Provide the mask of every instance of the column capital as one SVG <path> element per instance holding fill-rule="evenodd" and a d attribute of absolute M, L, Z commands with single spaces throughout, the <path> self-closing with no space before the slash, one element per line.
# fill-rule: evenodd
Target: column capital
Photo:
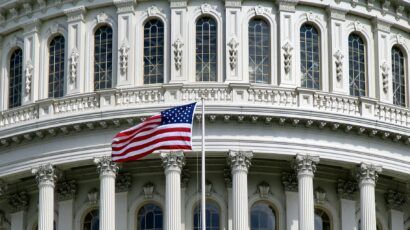
<path fill-rule="evenodd" d="M 319 162 L 320 161 L 318 156 L 314 156 L 307 154 L 308 155 L 297 154 L 294 159 L 293 164 L 294 169 L 298 176 L 303 175 L 309 175 L 313 176 L 316 170 L 316 166 Z"/>
<path fill-rule="evenodd" d="M 47 164 L 43 165 L 38 166 L 40 167 L 34 168 L 32 170 L 32 174 L 35 175 L 36 180 L 39 185 L 41 185 L 45 184 L 54 186 L 54 185 L 57 180 L 57 171 L 52 164 Z"/>
<path fill-rule="evenodd" d="M 0 179 L 0 197 L 6 194 L 7 189 L 7 185 L 5 181 Z"/>
<path fill-rule="evenodd" d="M 127 174 L 119 174 L 117 177 L 115 186 L 116 188 L 116 192 L 125 192 L 129 191 L 132 183 L 132 180 L 131 175 Z"/>
<path fill-rule="evenodd" d="M 298 185 L 297 176 L 292 172 L 283 172 L 282 175 L 281 180 L 282 178 L 282 184 L 285 191 L 296 192 L 298 192 Z"/>
<path fill-rule="evenodd" d="M 356 183 L 354 181 L 350 180 L 339 179 L 338 182 L 337 186 L 337 190 L 339 197 L 339 198 L 343 199 L 354 200 L 354 195 L 356 191 L 357 193 L 358 188 Z"/>
<path fill-rule="evenodd" d="M 64 10 L 64 12 L 67 16 L 67 22 L 75 22 L 79 21 L 84 22 L 84 18 L 85 16 L 86 10 L 84 6 L 78 6 L 80 7 L 75 7 L 68 9 Z"/>
<path fill-rule="evenodd" d="M 70 200 L 75 198 L 75 195 L 77 191 L 77 185 L 75 181 L 73 180 L 69 181 L 64 181 L 58 184 L 57 187 L 57 200 L 60 201 Z"/>
<path fill-rule="evenodd" d="M 99 157 L 94 159 L 94 163 L 97 165 L 97 170 L 101 177 L 102 176 L 113 176 L 115 177 L 118 172 L 119 168 L 115 162 L 113 161 L 112 160 L 110 156 L 102 156 L 104 157 Z"/>
<path fill-rule="evenodd" d="M 358 166 L 357 170 L 356 175 L 358 182 L 359 180 L 359 185 L 368 184 L 376 185 L 374 184 L 376 183 L 378 178 L 378 174 L 382 172 L 382 167 L 371 164 L 362 163 Z"/>
<path fill-rule="evenodd" d="M 385 199 L 387 206 L 389 209 L 393 209 L 401 211 L 403 211 L 403 208 L 406 203 L 406 197 L 404 194 L 394 190 L 390 189 L 389 191 L 385 193 Z"/>
<path fill-rule="evenodd" d="M 12 206 L 14 212 L 17 212 L 26 210 L 29 204 L 29 198 L 26 192 L 27 191 L 22 191 L 10 195 L 8 199 L 8 202 L 10 206 Z"/>
<path fill-rule="evenodd" d="M 164 164 L 162 164 L 166 172 L 167 171 L 172 170 L 176 170 L 180 172 L 185 164 L 185 159 L 184 155 L 182 151 L 178 151 L 174 152 L 161 152 L 160 157 L 161 155 L 162 163 Z"/>
<path fill-rule="evenodd" d="M 232 171 L 232 173 L 239 170 L 242 170 L 247 172 L 249 168 L 251 165 L 251 161 L 253 157 L 253 152 L 251 151 L 239 151 L 229 150 L 228 155 L 228 163 Z"/>

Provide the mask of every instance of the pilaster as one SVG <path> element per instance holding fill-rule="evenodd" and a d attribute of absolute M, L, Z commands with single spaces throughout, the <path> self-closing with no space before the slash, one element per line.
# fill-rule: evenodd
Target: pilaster
<path fill-rule="evenodd" d="M 119 229 L 128 229 L 128 194 L 132 184 L 132 179 L 131 175 L 125 174 L 119 174 L 117 177 L 115 186 L 116 192 L 115 196 L 116 204 L 115 216 L 116 218 L 116 228 Z"/>
<path fill-rule="evenodd" d="M 319 162 L 319 157 L 317 156 L 305 155 L 297 154 L 294 160 L 294 168 L 298 178 L 299 207 L 299 229 L 310 230 L 314 230 L 314 203 L 313 184 L 313 180 L 314 174 L 316 170 L 316 166 Z"/>
<path fill-rule="evenodd" d="M 376 18 L 372 20 L 373 26 L 373 33 L 375 41 L 374 45 L 375 55 L 375 74 L 376 72 L 375 85 L 376 97 L 382 102 L 389 103 L 393 103 L 393 91 L 391 63 L 391 47 L 389 47 L 388 42 L 389 42 L 390 26 L 388 23 L 384 22 Z"/>
<path fill-rule="evenodd" d="M 376 166 L 371 164 L 361 163 L 358 167 L 356 174 L 359 183 L 360 193 L 360 202 L 361 230 L 376 230 L 376 218 L 375 195 L 375 185 L 379 174 L 382 170 L 381 166 Z"/>
<path fill-rule="evenodd" d="M 23 26 L 24 32 L 24 37 L 23 60 L 23 83 L 22 85 L 23 105 L 31 103 L 35 101 L 39 98 L 38 91 L 39 86 L 40 56 L 40 49 L 39 32 L 41 24 L 40 20 L 36 19 L 31 20 Z"/>
<path fill-rule="evenodd" d="M 14 193 L 9 195 L 8 202 L 11 207 L 12 207 L 11 220 L 11 230 L 25 230 L 26 220 L 27 222 L 26 215 L 26 211 L 28 207 L 29 203 L 29 197 L 25 191 L 19 191 L 21 192 Z"/>
<path fill-rule="evenodd" d="M 251 165 L 251 160 L 253 156 L 253 152 L 249 151 L 236 151 L 230 150 L 228 153 L 228 164 L 230 165 L 232 176 L 232 199 L 233 203 L 232 207 L 233 211 L 232 225 L 232 229 L 237 230 L 245 230 L 249 229 L 249 225 L 248 221 L 249 219 L 248 204 L 248 189 L 247 178 L 248 170 Z"/>
<path fill-rule="evenodd" d="M 348 51 L 344 44 L 345 44 L 346 35 L 343 32 L 345 28 L 345 17 L 347 12 L 341 9 L 329 7 L 327 9 L 329 30 L 328 28 L 329 46 L 329 72 L 330 92 L 334 93 L 338 93 L 342 94 L 349 95 L 349 87 L 348 56 Z"/>
<path fill-rule="evenodd" d="M 297 177 L 294 173 L 286 172 L 282 174 L 282 183 L 284 190 L 285 194 L 286 214 L 286 229 L 289 230 L 298 230 L 299 221 L 298 218 L 298 184 Z"/>
<path fill-rule="evenodd" d="M 56 172 L 54 167 L 50 164 L 45 164 L 47 165 L 42 165 L 37 168 L 32 169 L 32 174 L 35 175 L 39 190 L 39 203 L 38 230 L 54 230 L 54 189 L 57 178 Z"/>
<path fill-rule="evenodd" d="M 186 166 L 184 167 L 183 167 L 181 175 L 181 200 L 182 204 L 184 204 L 186 200 L 186 192 L 189 182 L 191 176 L 188 168 Z M 186 209 L 185 205 L 181 205 L 181 229 L 186 229 L 186 219 L 184 214 L 186 213 Z"/>
<path fill-rule="evenodd" d="M 188 63 L 188 44 L 184 44 L 184 41 L 188 41 L 188 31 L 187 0 L 170 0 L 171 18 L 171 22 L 172 28 L 170 31 L 171 36 L 170 40 L 171 44 L 171 63 L 170 70 L 171 74 L 170 79 L 170 83 L 180 83 L 188 80 L 188 67 L 186 63 Z"/>
<path fill-rule="evenodd" d="M 348 180 L 339 179 L 338 182 L 337 187 L 338 197 L 339 195 L 340 208 L 341 230 L 350 230 L 355 229 L 356 225 L 356 202 L 354 198 L 355 194 L 357 190 L 357 185 L 354 181 Z"/>
<path fill-rule="evenodd" d="M 101 230 L 116 230 L 115 219 L 115 181 L 116 175 L 119 169 L 115 162 L 113 162 L 109 156 L 103 156 L 105 157 L 95 158 L 94 161 L 97 166 L 97 170 L 100 176 L 100 223 L 99 225 Z"/>
<path fill-rule="evenodd" d="M 85 92 L 85 56 L 86 52 L 85 51 L 86 33 L 85 22 L 84 20 L 86 11 L 84 6 L 80 6 L 65 10 L 64 12 L 67 16 L 68 39 L 66 39 L 67 43 L 68 60 L 67 65 L 68 65 L 67 78 L 67 94 L 81 93 Z"/>
<path fill-rule="evenodd" d="M 225 12 L 226 24 L 225 28 L 226 40 L 225 38 L 226 51 L 225 60 L 226 82 L 237 82 L 243 80 L 243 75 L 241 70 L 243 66 L 239 63 L 242 52 L 240 48 L 242 43 L 241 20 L 241 0 L 225 0 Z"/>
<path fill-rule="evenodd" d="M 114 0 L 114 4 L 115 4 L 117 8 L 118 22 L 118 58 L 119 68 L 117 68 L 117 85 L 119 88 L 124 87 L 129 87 L 134 84 L 134 80 L 135 78 L 133 73 L 135 72 L 133 62 L 134 64 L 134 53 L 132 48 L 131 50 L 131 44 L 135 44 L 135 39 L 133 35 L 135 34 L 135 16 L 134 14 L 136 2 L 135 0 Z"/>
<path fill-rule="evenodd" d="M 224 169 L 224 175 L 225 185 L 227 190 L 228 200 L 228 230 L 232 230 L 233 228 L 233 210 L 232 212 L 233 206 L 232 181 L 232 176 L 230 168 L 228 167 Z"/>
<path fill-rule="evenodd" d="M 404 211 L 403 207 L 404 208 L 406 204 L 406 196 L 403 194 L 397 191 L 393 190 L 388 190 L 388 191 L 385 195 L 385 199 L 387 206 L 389 210 L 388 212 L 389 218 L 389 229 L 394 230 L 399 230 L 404 229 Z"/>
<path fill-rule="evenodd" d="M 161 152 L 161 157 L 165 173 L 166 179 L 165 212 L 165 230 L 180 230 L 181 228 L 181 171 L 185 163 L 185 159 L 184 155 L 182 151 L 175 152 Z"/>
<path fill-rule="evenodd" d="M 58 184 L 57 187 L 57 191 L 58 211 L 59 215 L 58 216 L 58 224 L 57 229 L 62 230 L 72 230 L 73 228 L 74 211 L 73 208 L 74 199 L 77 191 L 77 186 L 76 182 L 73 180 L 71 181 L 64 181 Z"/>
<path fill-rule="evenodd" d="M 284 87 L 289 87 L 293 88 L 297 87 L 296 76 L 299 72 L 299 71 L 295 69 L 294 46 L 295 48 L 295 36 L 294 32 L 295 12 L 297 1 L 295 0 L 278 0 L 279 18 L 279 25 L 280 25 L 278 33 L 279 43 L 279 58 L 278 56 L 279 64 L 279 86 Z"/>

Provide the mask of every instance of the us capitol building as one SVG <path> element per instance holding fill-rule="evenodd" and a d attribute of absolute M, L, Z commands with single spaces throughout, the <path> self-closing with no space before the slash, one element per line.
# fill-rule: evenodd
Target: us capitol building
<path fill-rule="evenodd" d="M 278 0 L 263 1 L 231 0 L 208 1 L 203 0 L 0 0 L 0 230 L 200 230 L 200 188 L 201 116 L 199 104 L 194 118 L 193 151 L 181 152 L 157 152 L 136 162 L 115 163 L 110 160 L 112 137 L 118 132 L 141 122 L 164 109 L 197 101 L 204 97 L 206 105 L 206 164 L 207 230 L 410 230 L 410 2 L 406 0 Z"/>

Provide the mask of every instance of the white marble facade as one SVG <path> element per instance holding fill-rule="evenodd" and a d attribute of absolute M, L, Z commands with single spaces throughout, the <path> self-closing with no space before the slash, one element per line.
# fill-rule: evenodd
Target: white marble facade
<path fill-rule="evenodd" d="M 403 0 L 293 0 L 259 1 L 235 0 L 207 1 L 188 0 L 150 1 L 122 0 L 0 0 L 0 230 L 86 230 L 99 228 L 105 230 L 165 229 L 170 230 L 197 229 L 196 210 L 200 197 L 200 179 L 198 159 L 201 145 L 200 114 L 195 115 L 192 152 L 155 153 L 137 162 L 116 164 L 109 160 L 111 138 L 117 132 L 142 121 L 147 117 L 169 107 L 199 100 L 203 95 L 206 99 L 207 171 L 206 193 L 210 213 L 215 213 L 211 229 L 232 230 L 264 229 L 287 230 L 410 230 L 410 109 L 410 2 Z M 161 26 L 161 64 L 149 66 L 160 70 L 155 82 L 147 81 L 147 51 L 146 25 L 157 21 Z M 319 56 L 312 72 L 317 78 L 313 88 L 305 80 L 302 29 L 305 24 L 315 29 L 319 38 L 313 52 Z M 214 40 L 207 40 L 212 46 L 212 65 L 198 65 L 198 21 L 209 18 Z M 97 47 L 102 47 L 96 37 L 103 27 L 110 28 L 108 51 L 102 59 L 109 63 L 110 81 L 96 80 L 96 74 L 102 67 L 97 64 Z M 362 41 L 363 58 L 354 71 L 351 62 L 350 35 L 357 35 Z M 363 92 L 357 97 L 351 90 L 352 71 L 361 74 Z M 251 22 L 264 26 L 265 44 L 251 43 L 260 35 L 250 29 Z M 64 46 L 57 53 L 50 48 L 58 36 Z M 58 92 L 50 78 L 58 75 L 63 80 Z M 149 226 L 147 213 L 153 213 L 159 226 Z M 252 47 L 263 47 L 263 55 L 254 55 Z M 264 58 L 263 68 L 253 63 L 259 56 Z M 213 81 L 198 81 L 198 75 L 213 77 Z M 58 71 L 51 64 L 51 59 L 62 64 Z M 261 71 L 262 80 L 256 80 L 255 68 Z M 266 209 L 271 216 L 262 219 Z M 200 67 L 211 71 L 198 73 Z"/>

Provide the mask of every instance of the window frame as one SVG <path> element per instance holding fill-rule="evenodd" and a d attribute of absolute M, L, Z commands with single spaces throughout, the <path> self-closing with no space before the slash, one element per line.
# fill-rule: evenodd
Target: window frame
<path fill-rule="evenodd" d="M 149 200 L 139 205 L 135 210 L 135 215 L 134 213 L 135 221 L 135 226 L 137 230 L 142 230 L 139 227 L 139 218 L 138 220 L 139 213 L 142 208 L 147 205 L 155 205 L 161 209 L 162 213 L 163 222 L 162 220 L 163 225 L 163 229 L 164 229 L 165 223 L 165 211 L 163 206 L 159 203 L 155 201 Z"/>
<path fill-rule="evenodd" d="M 142 62 L 141 62 L 143 67 L 141 71 L 142 74 L 141 85 L 147 86 L 151 85 L 159 85 L 164 84 L 168 82 L 167 75 L 167 64 L 169 60 L 167 60 L 167 40 L 168 42 L 167 35 L 167 26 L 166 21 L 162 18 L 158 16 L 154 16 L 152 17 L 148 17 L 142 22 L 141 35 L 142 52 L 141 56 Z M 162 72 L 163 82 L 158 83 L 146 83 L 144 82 L 145 74 L 145 42 L 145 27 L 148 22 L 153 21 L 153 20 L 157 20 L 161 22 L 163 27 L 163 57 Z"/>
<path fill-rule="evenodd" d="M 246 46 L 247 48 L 248 57 L 246 61 L 248 69 L 247 70 L 248 78 L 248 82 L 251 84 L 258 84 L 271 85 L 273 81 L 272 62 L 272 49 L 273 51 L 272 42 L 273 38 L 272 37 L 272 26 L 270 22 L 267 18 L 258 15 L 252 17 L 248 20 L 247 27 L 247 42 Z M 250 23 L 254 20 L 261 20 L 265 22 L 267 26 L 268 30 L 268 41 L 269 49 L 267 52 L 269 59 L 268 67 L 268 71 L 267 82 L 257 82 L 255 78 L 255 82 L 251 82 L 250 66 L 250 59 L 251 55 L 249 51 L 250 49 L 250 35 L 249 31 L 250 27 Z"/>
<path fill-rule="evenodd" d="M 49 37 L 47 41 L 46 52 L 46 57 L 44 61 L 45 68 L 44 69 L 44 76 L 45 80 L 44 83 L 45 85 L 43 86 L 45 90 L 44 94 L 45 98 L 51 98 L 49 99 L 55 98 L 49 96 L 50 89 L 49 86 L 49 80 L 50 70 L 49 72 L 50 64 L 50 47 L 51 43 L 56 37 L 60 36 L 64 38 L 64 65 L 63 82 L 64 86 L 63 87 L 63 95 L 60 97 L 56 97 L 59 98 L 63 97 L 68 94 L 67 93 L 67 80 L 68 80 L 67 76 L 68 64 L 69 64 L 68 55 L 67 50 L 68 52 L 68 46 L 67 37 L 64 33 L 58 32 L 54 34 L 53 34 Z"/>
<path fill-rule="evenodd" d="M 347 53 L 348 75 L 347 73 L 348 79 L 348 95 L 354 97 L 368 97 L 369 95 L 369 71 L 368 67 L 369 65 L 368 54 L 369 56 L 368 45 L 367 40 L 364 35 L 356 31 L 355 31 L 348 33 L 347 42 Z M 364 55 L 364 71 L 365 91 L 364 95 L 356 95 L 352 95 L 350 91 L 350 62 L 350 50 L 349 52 L 350 45 L 349 47 L 350 40 L 350 36 L 358 36 L 361 40 L 362 40 L 364 48 L 363 47 L 364 52 L 363 57 Z"/>
<path fill-rule="evenodd" d="M 406 51 L 402 46 L 398 44 L 394 44 L 391 48 L 391 65 L 390 65 L 392 77 L 392 104 L 403 108 L 407 108 L 409 104 L 409 100 L 408 95 L 409 97 L 408 88 L 409 90 L 408 84 L 409 80 L 408 73 L 408 64 L 407 66 L 408 61 L 408 57 Z M 403 74 L 404 94 L 404 103 L 405 104 L 401 105 L 396 104 L 394 100 L 395 96 L 394 91 L 394 76 L 395 78 L 393 71 L 393 51 L 394 49 L 398 49 L 402 55 L 403 59 Z"/>
<path fill-rule="evenodd" d="M 212 204 L 216 206 L 218 210 L 219 220 L 219 230 L 225 229 L 224 228 L 224 223 L 223 218 L 222 209 L 218 202 L 212 199 L 206 199 L 206 204 L 212 203 Z M 190 215 L 192 225 L 192 229 L 195 230 L 195 211 L 198 207 L 200 213 L 202 211 L 201 202 L 199 199 L 192 207 L 192 215 Z M 198 227 L 201 228 L 201 226 Z"/>
<path fill-rule="evenodd" d="M 5 99 L 5 109 L 8 110 L 18 108 L 22 106 L 23 105 L 24 93 L 24 49 L 19 46 L 13 46 L 9 51 L 6 61 L 6 66 L 7 72 L 6 70 L 7 77 L 7 81 L 5 85 L 4 83 L 6 90 Z M 21 53 L 22 58 L 21 63 L 21 83 L 20 92 L 21 96 L 20 100 L 19 105 L 18 105 L 11 107 L 10 104 L 10 96 L 11 90 L 10 92 L 11 76 L 11 59 L 13 55 L 17 50 L 21 50 L 22 54 Z"/>
<path fill-rule="evenodd" d="M 318 47 L 319 49 L 317 53 L 318 53 L 319 61 L 318 59 L 319 77 L 318 81 L 319 87 L 317 88 L 309 88 L 302 85 L 302 79 L 303 81 L 302 74 L 301 74 L 299 78 L 296 79 L 299 81 L 297 85 L 304 89 L 313 90 L 322 90 L 325 88 L 324 83 L 324 70 L 325 72 L 323 54 L 328 55 L 323 53 L 326 47 L 323 47 L 324 43 L 322 34 L 322 30 L 321 30 L 319 25 L 310 21 L 303 21 L 298 28 L 297 33 L 298 31 L 298 38 L 297 38 L 299 51 L 297 52 L 299 63 L 298 61 L 297 67 L 298 67 L 297 71 L 301 73 L 302 64 L 302 60 L 301 53 L 302 52 L 301 45 L 302 41 L 301 40 L 301 30 L 303 26 L 307 25 L 313 27 L 316 31 L 318 35 Z"/>
<path fill-rule="evenodd" d="M 249 210 L 249 229 L 251 230 L 252 219 L 251 213 L 252 215 L 252 208 L 256 205 L 261 203 L 266 204 L 272 207 L 273 211 L 274 211 L 275 221 L 275 230 L 279 230 L 280 228 L 279 229 L 280 223 L 279 225 L 280 219 L 279 210 L 275 204 L 268 200 L 263 199 L 259 199 L 251 204 Z"/>

